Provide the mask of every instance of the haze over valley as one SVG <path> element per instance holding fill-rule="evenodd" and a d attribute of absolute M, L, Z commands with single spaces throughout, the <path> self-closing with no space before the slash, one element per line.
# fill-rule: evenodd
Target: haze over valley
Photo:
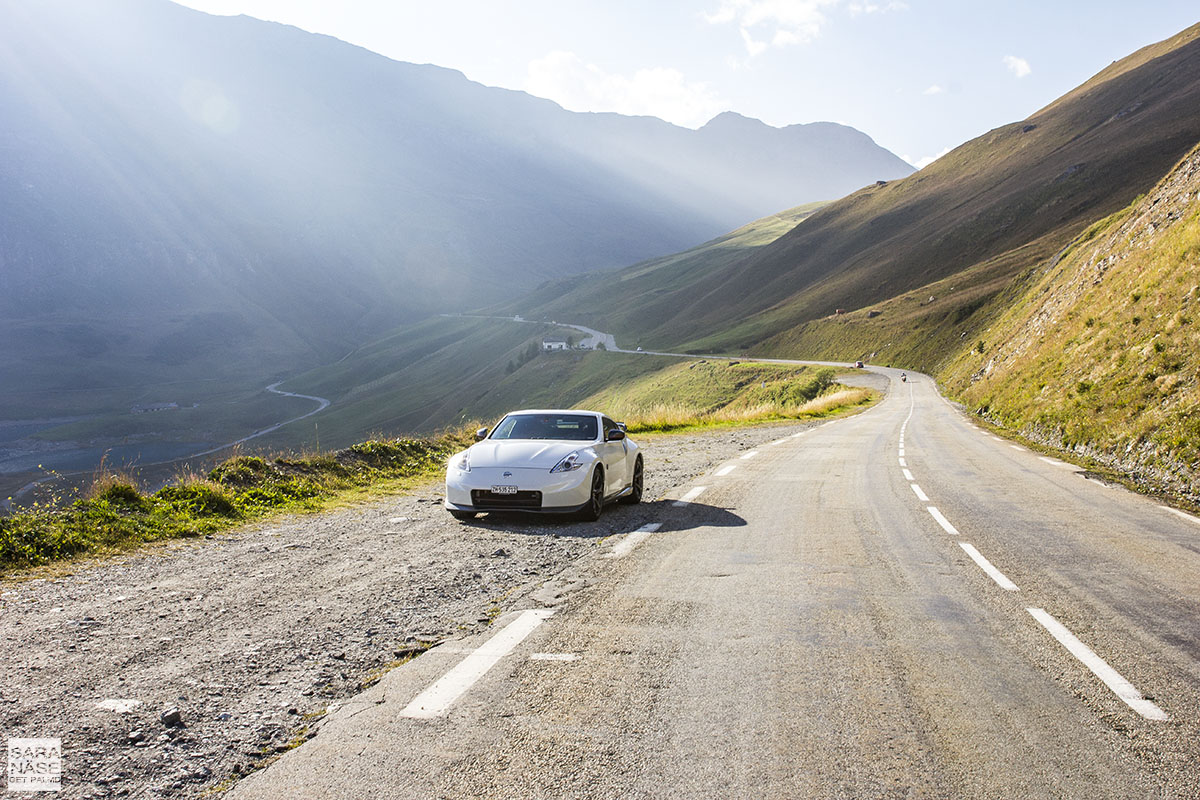
<path fill-rule="evenodd" d="M 159 0 L 96 3 L 52 0 L 0 5 L 4 33 L 0 55 L 0 134 L 6 154 L 0 165 L 0 369 L 21 377 L 0 389 L 0 421 L 125 415 L 43 435 L 104 448 L 145 447 L 142 462 L 187 452 L 200 442 L 231 441 L 287 414 L 261 387 L 288 375 L 336 360 L 394 326 L 515 296 L 541 282 L 678 251 L 783 208 L 836 198 L 869 182 L 907 176 L 913 168 L 850 127 L 825 122 L 776 128 L 728 112 L 695 131 L 647 117 L 574 113 L 527 94 L 482 86 L 449 69 L 396 62 L 338 40 L 246 17 L 214 17 Z M 0 469 L 22 471 L 43 460 L 9 440 L 13 456 Z M 129 419 L 130 409 L 173 404 L 183 408 L 143 419 Z M 154 445 L 156 431 L 179 447 Z M 55 464 L 78 469 L 82 455 Z"/>

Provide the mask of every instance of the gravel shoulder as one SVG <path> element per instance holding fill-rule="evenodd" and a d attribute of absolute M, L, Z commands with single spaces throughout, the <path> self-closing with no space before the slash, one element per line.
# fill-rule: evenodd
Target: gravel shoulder
<path fill-rule="evenodd" d="M 0 584 L 0 733 L 5 737 L 62 738 L 64 797 L 199 797 L 314 734 L 327 707 L 360 691 L 400 659 L 441 640 L 477 631 L 556 575 L 598 551 L 603 540 L 655 520 L 657 505 L 610 506 L 598 523 L 582 523 L 512 515 L 487 515 L 470 523 L 456 522 L 441 507 L 441 483 L 433 483 L 414 492 L 322 514 L 284 517 L 214 537 L 174 543 L 109 560 L 79 565 L 70 576 Z M 673 435 L 635 436 L 646 454 L 646 497 L 658 498 L 741 451 L 817 423 L 789 423 Z"/>

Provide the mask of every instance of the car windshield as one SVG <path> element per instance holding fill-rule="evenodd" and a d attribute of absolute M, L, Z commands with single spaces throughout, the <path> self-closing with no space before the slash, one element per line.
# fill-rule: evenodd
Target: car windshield
<path fill-rule="evenodd" d="M 539 439 L 585 441 L 594 441 L 598 435 L 598 426 L 596 417 L 582 414 L 509 414 L 498 424 L 489 439 Z"/>

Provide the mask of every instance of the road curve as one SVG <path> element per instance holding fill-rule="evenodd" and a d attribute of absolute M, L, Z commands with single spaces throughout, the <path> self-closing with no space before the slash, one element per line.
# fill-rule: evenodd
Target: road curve
<path fill-rule="evenodd" d="M 322 411 L 330 405 L 331 401 L 325 398 L 283 391 L 276 388 L 284 381 L 279 381 L 266 387 L 265 390 L 274 394 L 311 400 L 318 403 L 318 407 L 304 414 L 256 431 L 235 441 L 181 458 L 157 463 L 153 465 L 169 463 L 200 457 L 231 448 L 243 443 L 276 431 L 285 426 L 312 416 Z"/>
<path fill-rule="evenodd" d="M 1076 469 L 991 437 L 942 400 L 928 377 L 879 369 L 892 382 L 885 400 L 871 410 L 746 451 L 671 494 L 656 523 L 614 539 L 612 548 L 548 583 L 526 612 L 502 617 L 488 634 L 442 646 L 389 673 L 378 685 L 331 713 L 316 738 L 236 785 L 230 797 L 794 797 L 1069 798 L 1196 797 L 1200 770 L 1200 522 L 1118 488 L 1094 483 Z"/>

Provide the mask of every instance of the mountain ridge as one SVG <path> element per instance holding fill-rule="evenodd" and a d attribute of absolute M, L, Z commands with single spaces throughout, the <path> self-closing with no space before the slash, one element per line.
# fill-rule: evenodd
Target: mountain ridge
<path fill-rule="evenodd" d="M 739 254 L 722 268 L 689 277 L 673 266 L 659 275 L 632 268 L 605 277 L 603 293 L 555 283 L 497 310 L 562 318 L 569 314 L 596 328 L 626 331 L 657 349 L 680 348 L 695 352 L 742 351 L 798 356 L 839 355 L 829 336 L 805 337 L 839 309 L 859 311 L 960 274 L 970 273 L 972 285 L 1012 279 L 1030 264 L 1051 256 L 1090 223 L 1120 208 L 1151 186 L 1200 139 L 1200 24 L 1104 70 L 1105 79 L 1093 79 L 1025 119 L 995 129 L 959 147 L 910 177 L 871 184 L 823 208 L 769 245 Z M 839 357 L 854 358 L 862 353 L 847 349 Z"/>
<path fill-rule="evenodd" d="M 741 161 L 691 131 L 651 118 L 575 114 L 529 94 L 475 84 L 454 69 L 398 62 L 341 40 L 247 17 L 214 17 L 160 0 L 48 0 L 39 4 L 0 3 L 0 137 L 6 152 L 0 169 L 0 366 L 25 375 L 28 390 L 141 385 L 215 374 L 250 381 L 334 359 L 393 326 L 439 311 L 460 310 L 558 276 L 618 266 L 693 245 L 776 209 L 850 190 L 877 173 L 908 174 L 912 167 L 859 136 L 815 161 L 841 163 L 840 183 L 824 184 L 826 164 L 774 164 L 761 142 Z M 794 136 L 771 128 L 776 150 L 794 150 Z"/>

